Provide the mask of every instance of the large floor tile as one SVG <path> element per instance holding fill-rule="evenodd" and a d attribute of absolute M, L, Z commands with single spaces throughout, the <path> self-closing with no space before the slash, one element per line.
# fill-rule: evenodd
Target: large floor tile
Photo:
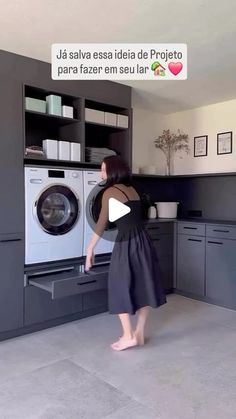
<path fill-rule="evenodd" d="M 101 419 L 122 407 L 130 403 L 131 399 L 123 393 L 68 360 L 59 361 L 49 366 L 41 368 L 30 373 L 24 375 L 20 378 L 10 380 L 0 387 L 0 417 L 6 419 L 31 419 L 35 418 L 52 419 L 58 418 L 69 419 L 76 419 L 80 418 L 87 419 Z"/>

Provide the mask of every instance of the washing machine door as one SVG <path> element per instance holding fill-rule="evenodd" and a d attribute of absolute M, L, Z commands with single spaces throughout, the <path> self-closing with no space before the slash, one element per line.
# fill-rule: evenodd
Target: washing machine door
<path fill-rule="evenodd" d="M 66 233 L 72 229 L 76 223 L 79 217 L 80 211 L 80 207 L 78 199 L 73 191 L 69 187 L 62 185 L 52 185 L 43 191 L 35 203 L 35 214 L 38 221 L 42 229 L 49 234 L 54 235 L 62 235 Z"/>
<path fill-rule="evenodd" d="M 102 205 L 102 199 L 104 191 L 104 186 L 101 184 L 97 184 L 93 189 L 92 193 L 91 193 L 87 202 L 88 206 L 87 211 L 86 211 L 89 217 L 89 224 L 93 226 L 97 223 L 100 213 Z M 116 224 L 108 221 L 107 225 L 105 229 L 105 234 L 110 232 L 116 230 Z"/>

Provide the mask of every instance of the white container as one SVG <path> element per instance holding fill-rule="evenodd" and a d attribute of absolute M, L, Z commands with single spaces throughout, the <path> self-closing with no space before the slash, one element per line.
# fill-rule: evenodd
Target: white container
<path fill-rule="evenodd" d="M 117 122 L 117 115 L 113 113 L 107 112 L 105 112 L 105 124 L 107 125 L 116 126 Z"/>
<path fill-rule="evenodd" d="M 155 202 L 155 204 L 157 208 L 158 218 L 176 218 L 177 216 L 177 205 L 180 203 L 178 202 Z"/>
<path fill-rule="evenodd" d="M 58 142 L 59 141 L 50 139 L 47 139 L 43 140 L 43 150 L 46 156 L 46 158 L 51 159 L 58 159 Z"/>
<path fill-rule="evenodd" d="M 155 219 L 157 216 L 157 211 L 155 206 L 151 206 L 150 208 L 149 206 L 148 213 L 148 218 L 151 219 Z"/>
<path fill-rule="evenodd" d="M 85 108 L 85 121 L 88 122 L 99 123 L 104 124 L 105 118 L 105 113 L 102 111 L 95 110 L 93 109 Z"/>
<path fill-rule="evenodd" d="M 128 116 L 119 114 L 117 116 L 117 126 L 120 127 L 124 128 L 128 128 Z"/>
<path fill-rule="evenodd" d="M 65 141 L 59 141 L 59 159 L 62 160 L 70 160 L 70 143 Z"/>
<path fill-rule="evenodd" d="M 46 101 L 47 113 L 53 115 L 60 116 L 62 115 L 61 102 L 62 101 L 61 96 L 53 95 L 49 95 L 47 96 L 46 97 Z"/>
<path fill-rule="evenodd" d="M 70 144 L 70 160 L 73 161 L 81 161 L 81 144 L 72 142 Z"/>
<path fill-rule="evenodd" d="M 74 111 L 73 107 L 69 106 L 67 106 L 63 105 L 62 108 L 62 116 L 70 118 L 73 118 L 74 112 L 72 111 Z"/>

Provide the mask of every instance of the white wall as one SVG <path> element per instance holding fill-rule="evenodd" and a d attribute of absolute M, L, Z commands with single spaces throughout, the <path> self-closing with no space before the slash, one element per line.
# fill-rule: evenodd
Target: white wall
<path fill-rule="evenodd" d="M 161 152 L 156 149 L 153 142 L 165 127 L 165 117 L 164 115 L 138 108 L 133 108 L 133 113 L 133 172 L 138 173 L 139 168 L 145 166 L 156 165 L 158 173 L 162 173 L 164 169 L 163 164 L 163 157 Z"/>
<path fill-rule="evenodd" d="M 164 173 L 164 157 L 162 152 L 154 149 L 153 141 L 164 129 L 168 128 L 172 131 L 179 129 L 189 135 L 190 154 L 176 154 L 174 160 L 173 174 L 179 174 L 227 172 L 236 172 L 236 99 L 229 101 L 215 104 L 177 113 L 166 115 L 152 113 L 142 110 L 134 110 L 133 147 L 134 145 L 133 160 L 133 167 L 155 164 L 158 168 L 158 172 Z M 233 130 L 233 154 L 217 155 L 217 133 Z M 208 156 L 204 157 L 193 157 L 194 137 L 202 135 L 208 135 Z"/>

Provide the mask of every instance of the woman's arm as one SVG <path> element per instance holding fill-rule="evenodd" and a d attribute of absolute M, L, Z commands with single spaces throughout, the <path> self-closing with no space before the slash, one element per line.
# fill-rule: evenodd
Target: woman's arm
<path fill-rule="evenodd" d="M 101 211 L 92 236 L 87 248 L 87 252 L 85 268 L 86 271 L 90 269 L 92 267 L 94 260 L 94 249 L 96 245 L 103 233 L 106 227 L 108 220 L 108 208 L 110 195 L 110 191 L 106 190 L 103 195 L 102 200 L 102 204 Z"/>

